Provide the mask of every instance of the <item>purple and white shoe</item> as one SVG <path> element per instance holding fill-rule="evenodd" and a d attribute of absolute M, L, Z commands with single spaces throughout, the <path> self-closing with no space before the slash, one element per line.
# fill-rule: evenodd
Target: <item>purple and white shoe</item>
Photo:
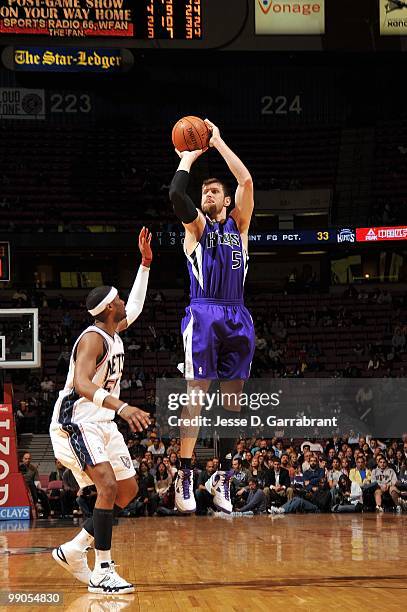
<path fill-rule="evenodd" d="M 175 484 L 175 505 L 179 512 L 184 513 L 192 513 L 196 511 L 196 503 L 193 490 L 193 474 L 191 469 L 180 469 L 178 472 Z"/>
<path fill-rule="evenodd" d="M 232 505 L 230 497 L 230 479 L 233 474 L 233 471 L 216 471 L 205 484 L 206 489 L 214 496 L 213 503 L 217 509 L 228 514 L 232 512 Z"/>

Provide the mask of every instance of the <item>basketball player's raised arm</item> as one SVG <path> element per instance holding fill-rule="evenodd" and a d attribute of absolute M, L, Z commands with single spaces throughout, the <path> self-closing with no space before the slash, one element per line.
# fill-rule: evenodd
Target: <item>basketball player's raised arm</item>
<path fill-rule="evenodd" d="M 244 233 L 248 231 L 254 207 L 253 181 L 249 171 L 239 158 L 228 146 L 221 137 L 219 128 L 206 118 L 205 122 L 212 134 L 209 145 L 217 149 L 226 162 L 230 170 L 238 182 L 238 185 L 235 196 L 235 208 L 230 214 L 235 220 L 240 232 Z"/>
<path fill-rule="evenodd" d="M 192 165 L 202 154 L 203 150 L 180 152 L 176 150 L 181 160 L 170 186 L 169 195 L 176 215 L 185 227 L 187 233 L 191 234 L 197 242 L 200 239 L 205 227 L 205 218 L 201 211 L 197 208 L 186 191 L 189 183 L 189 176 Z"/>
<path fill-rule="evenodd" d="M 139 235 L 139 249 L 142 257 L 142 261 L 128 299 L 126 305 L 126 318 L 119 322 L 116 331 L 120 332 L 126 329 L 139 317 L 143 309 L 147 290 L 150 267 L 153 256 L 151 246 L 152 235 L 147 228 L 143 227 Z"/>
<path fill-rule="evenodd" d="M 119 399 L 112 396 L 106 390 L 92 382 L 96 372 L 97 364 L 103 357 L 104 353 L 104 344 L 102 336 L 98 333 L 90 332 L 83 336 L 78 345 L 76 353 L 74 383 L 74 389 L 79 396 L 84 397 L 98 406 L 112 410 L 120 415 L 123 419 L 127 421 L 132 431 L 142 431 L 150 425 L 149 414 L 135 407 L 130 406 Z"/>

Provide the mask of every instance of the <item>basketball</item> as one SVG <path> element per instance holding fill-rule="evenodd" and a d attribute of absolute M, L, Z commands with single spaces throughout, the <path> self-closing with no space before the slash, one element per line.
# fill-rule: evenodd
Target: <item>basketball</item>
<path fill-rule="evenodd" d="M 175 148 L 180 152 L 189 150 L 190 151 L 205 149 L 209 146 L 209 142 L 211 134 L 207 126 L 203 120 L 194 116 L 186 116 L 179 120 L 175 125 L 172 131 L 172 140 Z"/>

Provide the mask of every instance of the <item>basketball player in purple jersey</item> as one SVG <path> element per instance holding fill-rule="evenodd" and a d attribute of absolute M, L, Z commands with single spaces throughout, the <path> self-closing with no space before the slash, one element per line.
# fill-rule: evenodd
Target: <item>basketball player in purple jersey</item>
<path fill-rule="evenodd" d="M 247 168 L 222 139 L 218 128 L 208 120 L 204 120 L 212 134 L 209 145 L 219 151 L 238 183 L 235 195 L 235 208 L 227 214 L 232 201 L 223 183 L 214 177 L 204 181 L 202 188 L 201 210 L 197 209 L 186 192 L 192 165 L 203 154 L 203 150 L 178 152 L 181 161 L 170 187 L 170 197 L 175 213 L 186 229 L 184 245 L 191 285 L 190 294 L 191 300 L 181 324 L 185 350 L 184 375 L 188 382 L 188 390 L 207 392 L 212 380 L 220 380 L 221 393 L 234 395 L 237 399 L 249 374 L 255 346 L 255 336 L 252 318 L 243 301 L 244 284 L 248 265 L 248 232 L 254 205 L 252 178 Z M 195 512 L 196 506 L 193 491 L 193 481 L 191 469 L 191 458 L 200 428 L 181 429 L 181 466 L 176 483 L 176 506 L 180 512 Z M 226 512 L 231 512 L 229 472 L 217 471 L 206 485 L 214 496 L 214 505 Z M 196 416 L 202 407 L 189 405 L 184 416 Z M 240 411 L 239 403 L 230 401 L 223 407 L 234 412 Z"/>

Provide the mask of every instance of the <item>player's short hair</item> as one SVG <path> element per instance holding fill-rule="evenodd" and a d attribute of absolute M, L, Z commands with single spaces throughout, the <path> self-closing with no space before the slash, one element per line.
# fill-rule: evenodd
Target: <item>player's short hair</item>
<path fill-rule="evenodd" d="M 91 290 L 86 299 L 86 307 L 88 311 L 93 309 L 99 305 L 106 297 L 110 292 L 112 288 L 111 286 L 100 286 Z M 104 318 L 103 311 L 94 317 L 95 319 L 103 321 Z"/>
<path fill-rule="evenodd" d="M 203 181 L 202 185 L 202 189 L 205 186 L 215 183 L 217 183 L 221 185 L 223 189 L 225 197 L 229 197 L 231 196 L 231 192 L 229 186 L 223 181 L 215 177 L 211 177 Z"/>

